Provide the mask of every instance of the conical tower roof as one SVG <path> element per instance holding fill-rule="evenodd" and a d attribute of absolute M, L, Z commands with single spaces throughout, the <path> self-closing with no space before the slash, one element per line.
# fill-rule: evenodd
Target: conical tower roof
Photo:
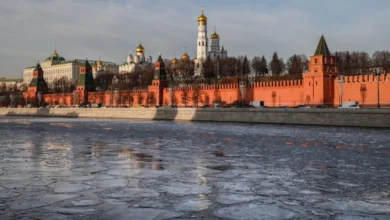
<path fill-rule="evenodd" d="M 322 35 L 319 42 L 316 50 L 314 55 L 317 56 L 330 56 L 331 54 L 328 47 L 325 39 L 323 35 Z"/>
<path fill-rule="evenodd" d="M 159 55 L 157 62 L 163 62 L 161 55 Z"/>
<path fill-rule="evenodd" d="M 39 63 L 40 62 L 38 62 L 34 70 L 35 71 L 42 71 L 42 69 Z"/>

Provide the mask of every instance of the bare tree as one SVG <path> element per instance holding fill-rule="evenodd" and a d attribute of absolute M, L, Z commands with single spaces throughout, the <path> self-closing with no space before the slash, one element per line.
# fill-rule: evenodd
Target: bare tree
<path fill-rule="evenodd" d="M 390 72 L 390 52 L 388 51 L 376 51 L 372 56 L 372 63 L 373 67 L 378 68 L 380 68 L 387 73 Z"/>
<path fill-rule="evenodd" d="M 202 103 L 203 103 L 202 98 L 202 94 L 199 86 L 198 85 L 194 85 L 193 88 L 192 96 L 192 100 L 196 108 L 197 107 L 198 107 L 199 102 Z"/>
<path fill-rule="evenodd" d="M 277 52 L 274 52 L 272 59 L 269 65 L 272 73 L 273 75 L 277 76 L 281 75 L 284 71 L 285 69 L 285 65 L 283 59 L 278 57 L 278 56 Z"/>
<path fill-rule="evenodd" d="M 287 62 L 287 66 L 289 75 L 300 75 L 304 72 L 308 70 L 308 60 L 306 56 L 304 55 L 297 55 L 295 54 L 289 58 Z"/>
<path fill-rule="evenodd" d="M 184 89 L 182 92 L 181 96 L 182 102 L 182 104 L 186 105 L 184 106 L 187 107 L 187 103 L 191 100 L 191 98 L 188 90 Z"/>

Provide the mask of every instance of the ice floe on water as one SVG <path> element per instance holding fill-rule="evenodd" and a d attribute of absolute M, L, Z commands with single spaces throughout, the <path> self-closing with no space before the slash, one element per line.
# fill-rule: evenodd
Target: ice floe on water
<path fill-rule="evenodd" d="M 203 123 L 162 121 L 41 118 L 15 118 L 0 122 L 0 216 L 10 219 L 256 219 L 279 220 L 291 219 L 348 220 L 388 220 L 390 215 L 390 159 L 389 130 L 306 126 L 236 124 L 232 123 Z"/>
<path fill-rule="evenodd" d="M 102 216 L 101 215 L 102 219 L 109 219 L 122 220 L 135 219 L 152 220 L 161 219 L 161 220 L 178 218 L 178 217 L 182 216 L 182 213 L 163 209 L 147 208 L 140 208 L 124 207 L 120 207 L 109 211 Z"/>
<path fill-rule="evenodd" d="M 249 204 L 237 205 L 221 208 L 215 210 L 214 213 L 215 216 L 224 219 L 235 219 L 239 220 L 241 219 L 264 220 L 264 219 L 271 220 L 279 220 L 290 219 L 295 218 L 297 214 L 293 212 L 286 209 L 281 208 L 275 205 L 265 205 L 258 203 L 253 203 Z"/>

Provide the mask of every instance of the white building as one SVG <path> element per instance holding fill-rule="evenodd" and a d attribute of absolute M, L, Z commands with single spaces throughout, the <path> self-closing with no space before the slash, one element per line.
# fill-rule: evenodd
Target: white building
<path fill-rule="evenodd" d="M 211 49 L 208 55 L 209 55 L 212 60 L 223 58 L 227 58 L 228 56 L 228 52 L 224 49 L 223 45 L 221 50 L 220 45 L 220 40 L 219 36 L 216 32 L 216 30 L 214 30 L 214 32 L 211 36 Z"/>
<path fill-rule="evenodd" d="M 222 45 L 222 49 L 220 49 L 220 38 L 218 34 L 216 33 L 216 29 L 214 32 L 211 36 L 211 49 L 209 53 L 208 49 L 208 45 L 207 26 L 207 18 L 204 14 L 202 9 L 202 13 L 198 18 L 198 26 L 197 49 L 197 56 L 195 60 L 195 76 L 201 76 L 203 67 L 202 66 L 209 55 L 212 60 L 213 60 L 221 58 L 227 58 L 228 54 L 226 50 L 225 50 Z"/>
<path fill-rule="evenodd" d="M 21 84 L 22 86 L 23 80 L 24 79 L 20 78 L 12 79 L 14 78 L 7 78 L 3 77 L 1 78 L 0 79 L 0 86 L 5 86 L 7 88 L 13 88 L 15 87 L 20 88 Z"/>
<path fill-rule="evenodd" d="M 52 55 L 42 62 L 40 64 L 44 72 L 44 78 L 47 83 L 50 83 L 57 79 L 64 77 L 68 78 L 69 80 L 73 81 L 77 80 L 80 73 L 80 68 L 85 65 L 85 60 L 79 59 L 75 59 L 67 61 L 62 57 L 55 51 Z M 95 77 L 97 73 L 105 71 L 110 72 L 117 74 L 118 72 L 118 67 L 115 63 L 111 62 L 102 61 L 88 60 L 92 67 L 94 76 Z M 29 84 L 33 77 L 33 71 L 35 67 L 36 66 L 30 67 L 24 69 L 23 82 Z"/>
<path fill-rule="evenodd" d="M 137 71 L 135 70 L 140 70 L 144 68 L 153 66 L 152 59 L 151 55 L 146 58 L 145 57 L 145 50 L 141 43 L 140 43 L 138 47 L 136 49 L 136 55 L 133 56 L 130 52 L 127 58 L 126 62 L 119 66 L 119 72 L 120 74 L 127 73 L 131 73 Z"/>

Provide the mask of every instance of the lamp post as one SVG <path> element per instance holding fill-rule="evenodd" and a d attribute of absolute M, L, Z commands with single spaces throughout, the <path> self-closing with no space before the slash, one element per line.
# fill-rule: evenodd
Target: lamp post
<path fill-rule="evenodd" d="M 11 107 L 10 105 L 11 109 L 13 106 L 13 94 L 11 92 L 10 97 Z"/>
<path fill-rule="evenodd" d="M 37 94 L 38 100 L 39 104 L 38 102 L 39 108 L 41 106 L 42 94 L 42 92 L 38 92 Z"/>
<path fill-rule="evenodd" d="M 173 101 L 173 91 L 172 84 L 168 89 L 170 96 L 170 106 L 173 107 L 174 106 Z"/>
<path fill-rule="evenodd" d="M 64 94 L 65 90 L 65 86 L 63 84 L 62 87 L 62 97 L 63 103 L 62 104 L 64 108 L 65 105 L 65 98 Z"/>
<path fill-rule="evenodd" d="M 77 96 L 77 92 L 75 89 L 73 92 L 73 101 L 72 105 L 75 106 Z"/>
<path fill-rule="evenodd" d="M 375 71 L 374 74 L 375 75 L 377 76 L 377 107 L 378 109 L 381 108 L 380 105 L 380 76 L 381 74 L 379 72 Z"/>
<path fill-rule="evenodd" d="M 343 89 L 343 85 L 345 81 L 344 82 L 344 77 L 343 75 L 339 75 L 338 78 L 339 88 L 340 86 L 339 96 L 340 106 L 342 105 Z"/>
<path fill-rule="evenodd" d="M 246 92 L 246 83 L 245 81 L 241 81 L 239 85 L 239 90 L 240 88 L 242 103 L 241 101 L 242 107 L 244 107 L 244 103 Z"/>
<path fill-rule="evenodd" d="M 114 84 L 116 87 L 118 83 L 118 79 L 116 75 L 114 75 L 112 79 L 111 92 L 111 107 L 113 107 L 113 100 L 114 102 L 113 98 Z"/>
<path fill-rule="evenodd" d="M 115 88 L 115 98 L 116 106 L 118 109 L 119 104 L 118 106 L 118 102 L 120 105 L 119 100 L 119 89 L 117 88 Z"/>

